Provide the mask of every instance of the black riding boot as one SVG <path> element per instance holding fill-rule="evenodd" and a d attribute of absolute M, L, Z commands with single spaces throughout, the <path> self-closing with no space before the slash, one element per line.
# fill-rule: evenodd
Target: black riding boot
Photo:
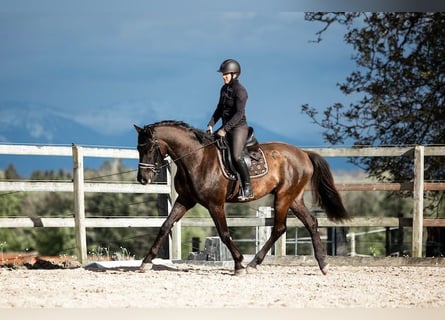
<path fill-rule="evenodd" d="M 254 198 L 250 181 L 250 177 L 248 168 L 244 160 L 245 159 L 240 159 L 236 160 L 237 170 L 239 174 L 240 175 L 242 188 L 238 197 L 238 200 L 243 201 L 249 200 Z"/>

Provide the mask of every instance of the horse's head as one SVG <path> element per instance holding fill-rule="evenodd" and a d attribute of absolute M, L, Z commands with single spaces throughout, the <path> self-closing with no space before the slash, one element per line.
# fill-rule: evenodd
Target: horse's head
<path fill-rule="evenodd" d="M 133 125 L 138 133 L 138 142 L 137 149 L 139 153 L 139 161 L 137 179 L 140 183 L 144 185 L 153 181 L 159 172 L 161 168 L 163 157 L 161 153 L 160 148 L 153 129 L 147 126 L 143 128 Z"/>

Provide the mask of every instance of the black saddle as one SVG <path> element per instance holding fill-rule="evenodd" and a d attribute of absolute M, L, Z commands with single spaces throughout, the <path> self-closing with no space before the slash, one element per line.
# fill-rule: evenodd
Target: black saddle
<path fill-rule="evenodd" d="M 226 138 L 219 138 L 216 144 L 218 149 L 220 150 L 222 163 L 225 168 L 227 174 L 230 180 L 238 180 L 238 176 L 234 161 L 231 154 L 230 145 Z M 242 155 L 246 164 L 250 171 L 252 159 L 258 161 L 257 157 L 257 152 L 259 148 L 259 144 L 254 134 L 254 129 L 251 127 L 249 127 L 248 132 L 248 136 L 243 150 Z"/>

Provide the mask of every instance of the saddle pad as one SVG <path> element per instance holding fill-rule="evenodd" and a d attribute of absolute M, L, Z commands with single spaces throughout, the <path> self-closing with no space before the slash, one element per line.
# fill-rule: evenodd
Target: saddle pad
<path fill-rule="evenodd" d="M 251 162 L 251 166 L 249 168 L 249 173 L 251 178 L 258 178 L 268 173 L 268 167 L 263 150 L 259 148 L 254 151 L 249 151 L 250 158 Z M 232 172 L 224 165 L 222 158 L 221 152 L 218 152 L 218 159 L 220 164 L 221 170 L 223 174 L 227 179 L 236 180 L 236 176 L 234 176 Z"/>

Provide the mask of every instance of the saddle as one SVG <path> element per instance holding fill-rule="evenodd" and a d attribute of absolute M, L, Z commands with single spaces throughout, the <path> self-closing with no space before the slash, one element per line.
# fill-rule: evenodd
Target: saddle
<path fill-rule="evenodd" d="M 246 164 L 249 169 L 250 178 L 257 178 L 264 175 L 268 172 L 268 168 L 263 151 L 254 134 L 254 128 L 249 127 L 247 140 L 243 150 L 242 155 Z M 222 172 L 225 177 L 230 180 L 229 186 L 228 187 L 230 190 L 229 194 L 237 192 L 237 184 L 239 187 L 239 177 L 233 160 L 231 154 L 230 145 L 225 137 L 217 140 L 218 156 Z"/>

